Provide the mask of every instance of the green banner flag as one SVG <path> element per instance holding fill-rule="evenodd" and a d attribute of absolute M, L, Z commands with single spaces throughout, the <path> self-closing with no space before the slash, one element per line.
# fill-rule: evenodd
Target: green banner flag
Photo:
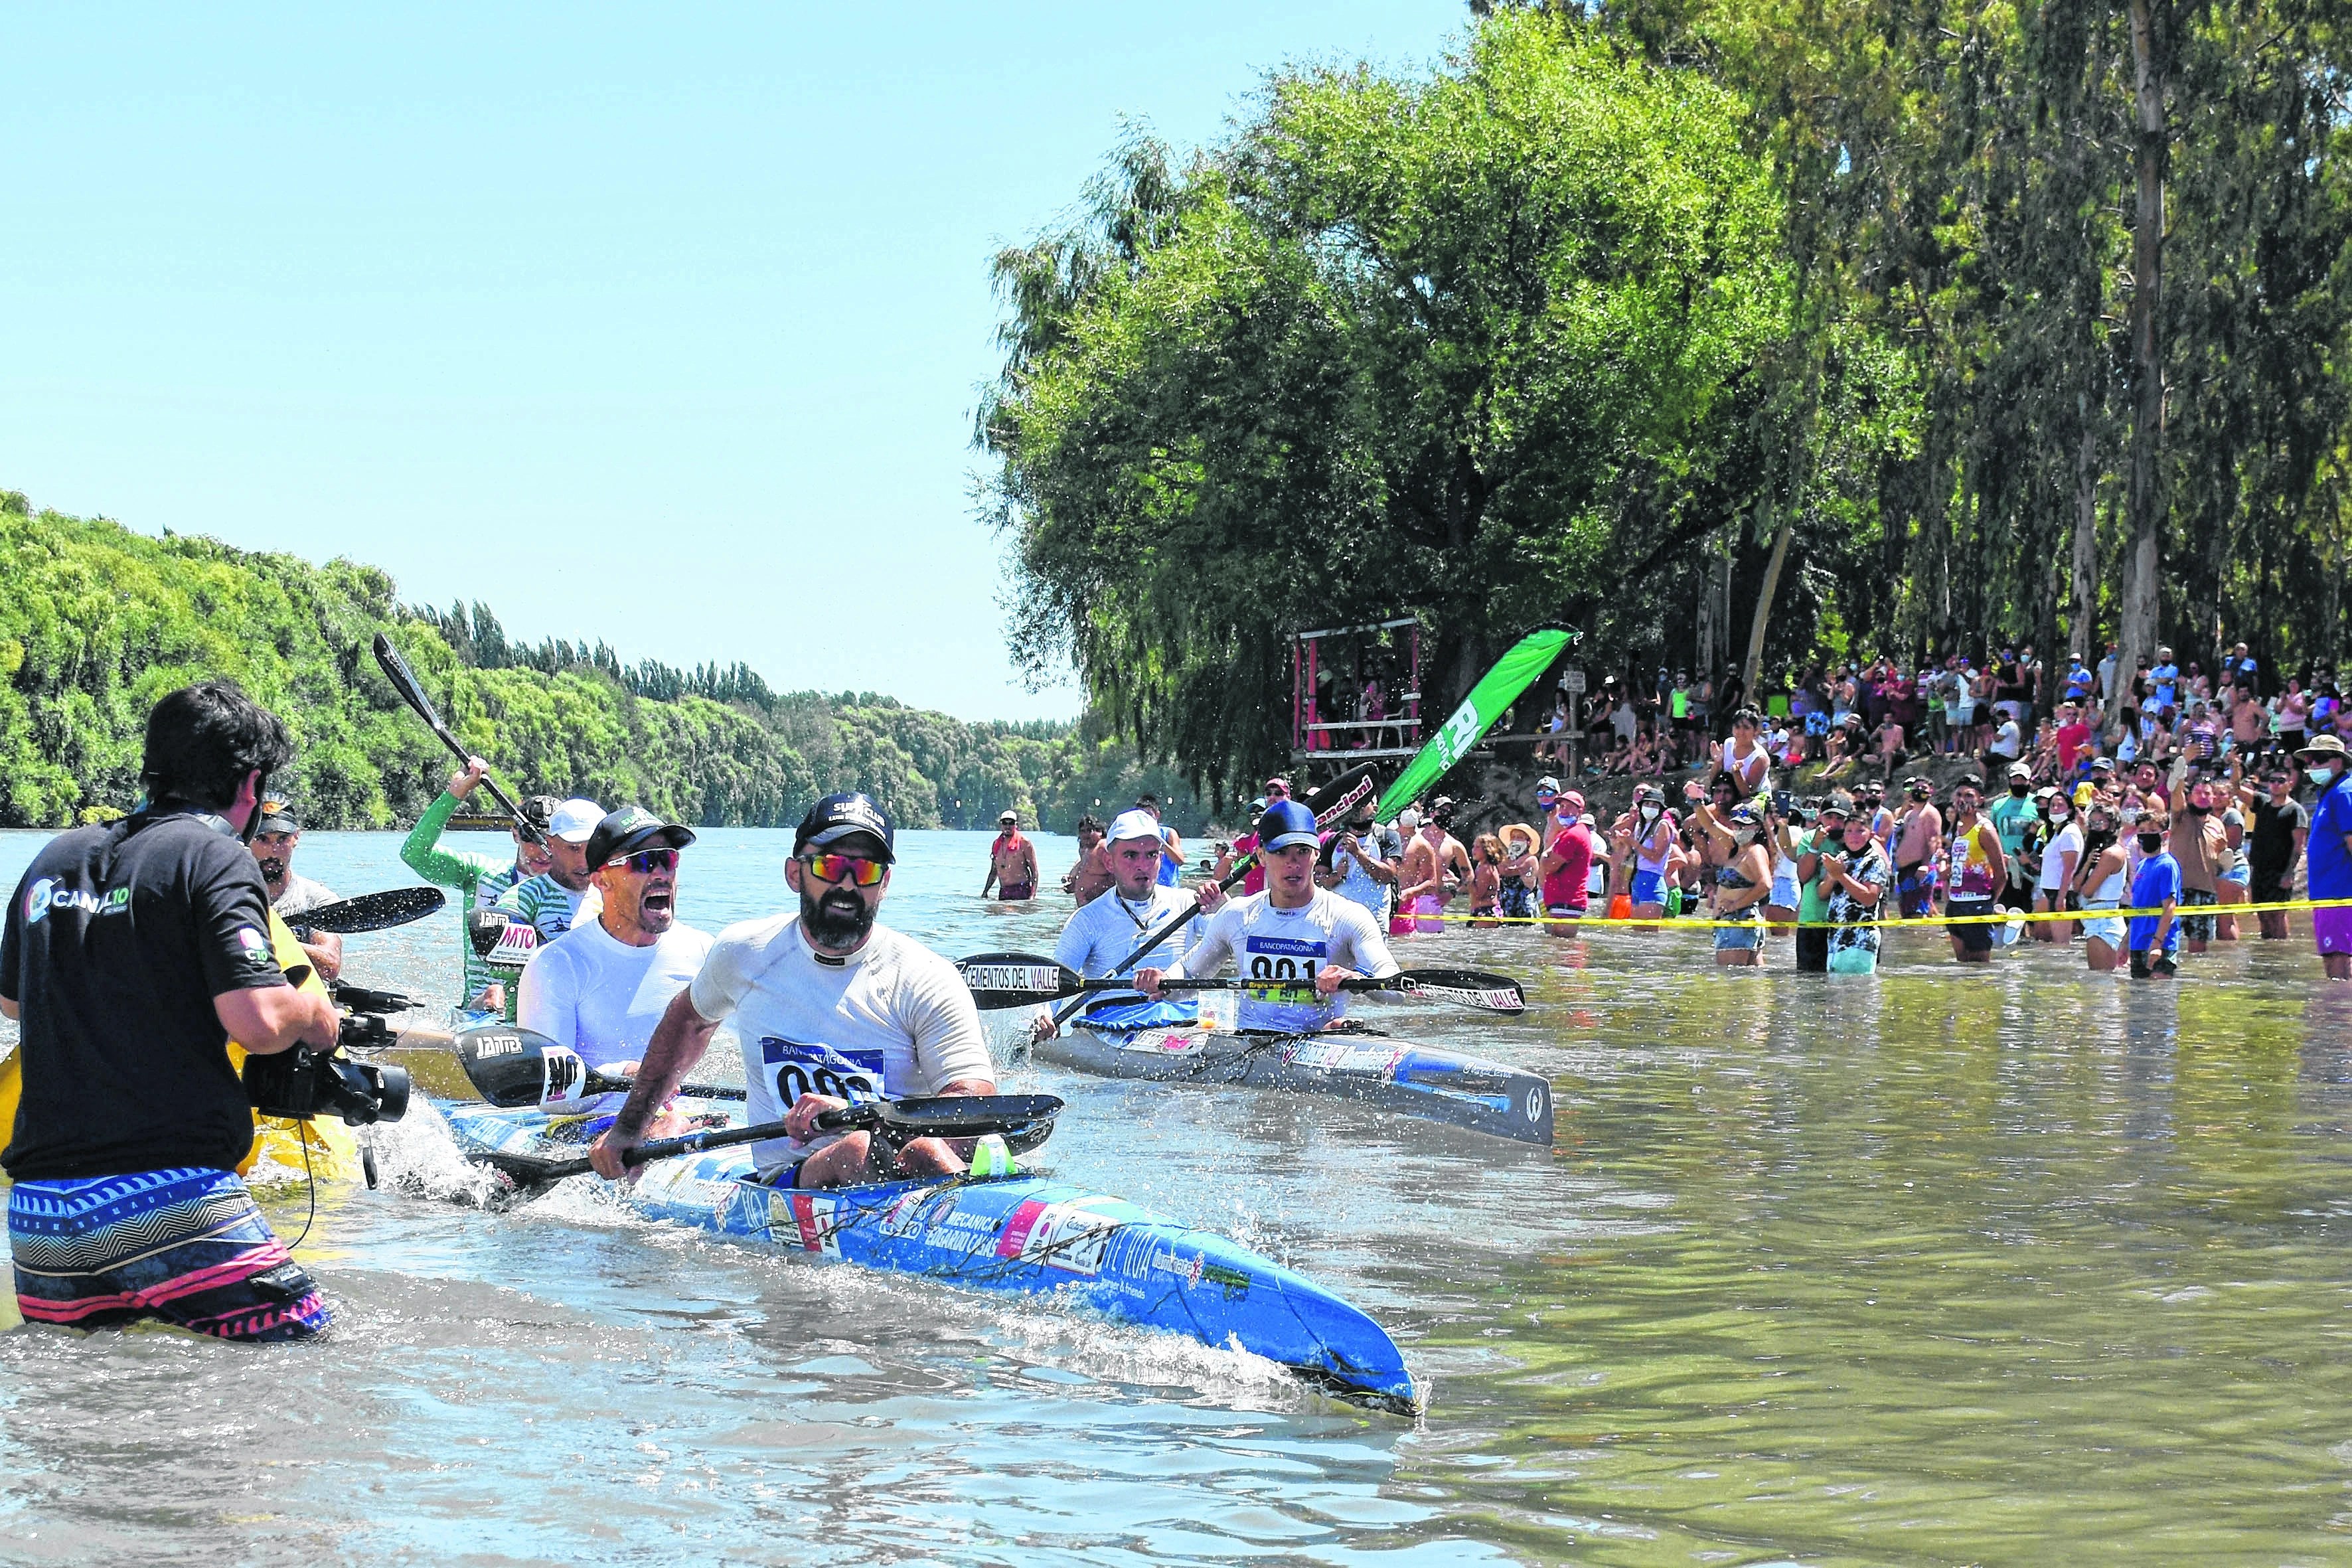
<path fill-rule="evenodd" d="M 1376 820 L 1389 822 L 1425 787 L 1460 761 L 1492 726 L 1506 709 L 1549 667 L 1563 647 L 1581 634 L 1554 626 L 1528 633 L 1478 681 L 1445 723 L 1412 758 L 1376 806 Z"/>

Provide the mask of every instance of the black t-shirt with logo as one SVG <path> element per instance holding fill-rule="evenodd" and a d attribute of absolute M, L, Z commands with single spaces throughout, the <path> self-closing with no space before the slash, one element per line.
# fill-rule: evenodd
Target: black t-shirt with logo
<path fill-rule="evenodd" d="M 216 994 L 287 984 L 271 949 L 267 890 L 252 854 L 215 818 L 184 813 L 141 814 L 117 823 L 63 833 L 38 854 L 16 889 L 0 932 L 0 993 L 20 1005 L 22 1097 L 12 1138 L 0 1161 L 16 1180 L 61 1180 L 185 1166 L 230 1169 L 247 1157 L 254 1132 L 249 1103 L 226 1053 L 226 1037 L 212 1003 Z"/>

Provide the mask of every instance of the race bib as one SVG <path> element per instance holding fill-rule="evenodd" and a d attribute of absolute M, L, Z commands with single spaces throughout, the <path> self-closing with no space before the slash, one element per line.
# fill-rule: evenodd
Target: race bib
<path fill-rule="evenodd" d="M 877 1100 L 885 1097 L 884 1053 L 878 1048 L 844 1051 L 822 1043 L 799 1043 L 768 1036 L 761 1040 L 762 1069 L 768 1078 L 779 1107 L 788 1110 L 804 1094 L 829 1096 L 855 1102 Z"/>
<path fill-rule="evenodd" d="M 1244 978 L 1268 987 L 1311 985 L 1324 963 L 1328 945 L 1322 942 L 1270 937 L 1252 936 L 1244 940 Z"/>

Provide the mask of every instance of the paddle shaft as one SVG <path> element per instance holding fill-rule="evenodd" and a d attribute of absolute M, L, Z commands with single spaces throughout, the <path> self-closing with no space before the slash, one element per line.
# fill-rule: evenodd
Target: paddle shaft
<path fill-rule="evenodd" d="M 384 634 L 377 633 L 373 645 L 379 664 L 405 702 L 423 719 L 461 764 L 471 765 L 471 755 L 451 732 L 427 700 L 402 655 Z M 544 844 L 544 835 L 522 813 L 494 779 L 485 774 L 482 783 L 530 842 Z"/>
<path fill-rule="evenodd" d="M 871 1103 L 820 1112 L 815 1119 L 815 1129 L 829 1131 L 870 1128 L 881 1138 L 902 1140 L 927 1136 L 973 1137 L 1049 1121 L 1062 1102 L 1050 1097 L 1030 1096 L 982 1100 L 972 1108 L 986 1116 L 986 1106 L 1015 1101 L 1032 1113 L 1011 1121 L 982 1121 L 968 1125 L 954 1120 L 928 1125 L 920 1115 L 909 1117 L 907 1124 L 898 1124 Z M 660 1159 L 788 1136 L 787 1121 L 780 1120 L 737 1128 L 713 1129 L 635 1146 L 621 1152 L 624 1165 L 633 1168 Z M 549 1181 L 592 1171 L 593 1163 L 586 1156 L 551 1162 L 539 1168 L 539 1174 Z M 1039 1111 L 1032 1102 L 1050 1106 L 1050 1110 Z"/>
<path fill-rule="evenodd" d="M 710 1130 L 677 1138 L 655 1141 L 623 1151 L 623 1164 L 632 1168 L 664 1158 L 780 1137 L 786 1135 L 785 1122 L 779 1121 L 737 1128 Z M 549 1182 L 593 1171 L 593 1162 L 584 1155 L 569 1159 L 551 1161 L 539 1168 L 539 1174 Z"/>

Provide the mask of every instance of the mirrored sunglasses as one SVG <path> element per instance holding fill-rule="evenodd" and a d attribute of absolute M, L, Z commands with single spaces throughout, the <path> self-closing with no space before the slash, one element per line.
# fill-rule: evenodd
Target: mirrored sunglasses
<path fill-rule="evenodd" d="M 821 853 L 803 857 L 802 862 L 808 872 L 824 882 L 837 884 L 847 882 L 860 889 L 870 889 L 880 885 L 888 868 L 885 862 L 841 854 Z"/>

